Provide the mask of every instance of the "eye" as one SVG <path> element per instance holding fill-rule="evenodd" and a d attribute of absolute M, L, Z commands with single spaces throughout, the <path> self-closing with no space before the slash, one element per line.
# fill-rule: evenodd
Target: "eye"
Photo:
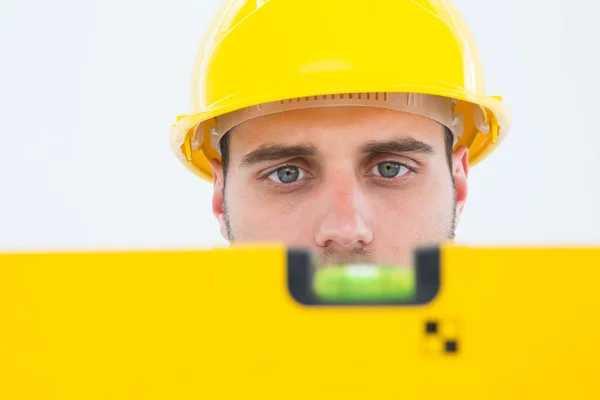
<path fill-rule="evenodd" d="M 369 174 L 377 176 L 381 176 L 385 178 L 393 178 L 404 175 L 410 171 L 407 167 L 402 164 L 395 162 L 390 162 L 389 161 L 380 163 L 374 167 L 370 170 Z"/>
<path fill-rule="evenodd" d="M 306 172 L 299 168 L 294 166 L 286 166 L 277 169 L 268 176 L 268 178 L 278 183 L 288 184 L 294 182 L 299 179 L 306 177 Z"/>

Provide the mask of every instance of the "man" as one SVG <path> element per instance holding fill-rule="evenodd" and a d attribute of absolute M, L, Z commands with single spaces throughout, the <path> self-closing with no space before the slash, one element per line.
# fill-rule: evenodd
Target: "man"
<path fill-rule="evenodd" d="M 363 263 L 410 264 L 414 248 L 452 240 L 467 197 L 469 166 L 483 159 L 500 143 L 510 127 L 508 111 L 499 98 L 486 96 L 476 46 L 456 9 L 446 0 L 372 0 L 368 2 L 340 0 L 271 0 L 267 1 L 228 1 L 217 15 L 200 49 L 194 76 L 192 114 L 180 118 L 171 131 L 171 146 L 184 165 L 214 184 L 213 209 L 224 237 L 230 241 L 276 241 L 313 250 L 318 265 L 329 263 Z"/>

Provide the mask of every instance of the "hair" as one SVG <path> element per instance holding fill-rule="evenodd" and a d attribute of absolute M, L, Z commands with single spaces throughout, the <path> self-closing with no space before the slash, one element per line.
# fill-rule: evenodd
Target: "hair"
<path fill-rule="evenodd" d="M 225 183 L 229 162 L 230 134 L 229 130 L 222 138 L 220 142 L 221 160 L 223 172 L 223 178 Z M 448 166 L 451 174 L 452 168 L 452 159 L 454 136 L 452 132 L 448 127 L 444 127 L 445 129 L 445 149 Z"/>
<path fill-rule="evenodd" d="M 231 131 L 227 131 L 221 139 L 220 143 L 221 161 L 223 172 L 223 177 L 224 181 L 227 174 L 228 167 L 229 161 L 230 135 Z"/>

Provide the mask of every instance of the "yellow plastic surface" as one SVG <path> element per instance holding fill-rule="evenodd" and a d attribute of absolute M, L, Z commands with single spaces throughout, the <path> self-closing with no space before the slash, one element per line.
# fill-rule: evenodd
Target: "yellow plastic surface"
<path fill-rule="evenodd" d="M 450 247 L 442 249 L 442 287 L 436 300 L 425 306 L 386 308 L 306 308 L 295 303 L 286 290 L 285 248 L 262 246 L 187 252 L 100 253 L 90 254 L 0 254 L 0 399 L 313 399 L 600 399 L 597 362 L 600 357 L 600 327 L 597 317 L 600 301 L 597 285 L 600 280 L 600 249 L 506 249 Z M 443 351 L 445 340 L 457 340 L 458 352 L 452 355 Z M 425 334 L 428 320 L 440 323 L 437 335 Z"/>
<path fill-rule="evenodd" d="M 347 93 L 384 92 L 409 92 L 441 95 L 461 100 L 455 109 L 464 116 L 465 131 L 457 145 L 466 145 L 470 151 L 470 161 L 472 166 L 487 156 L 505 138 L 510 126 L 510 112 L 498 96 L 488 96 L 485 90 L 483 69 L 476 45 L 462 17 L 449 0 L 378 0 L 358 1 L 336 0 L 227 0 L 216 15 L 199 48 L 193 74 L 191 112 L 180 116 L 169 132 L 171 147 L 180 161 L 192 171 L 207 180 L 213 181 L 208 159 L 220 159 L 219 154 L 210 146 L 209 133 L 215 117 L 234 110 L 261 103 L 310 96 Z M 473 124 L 472 103 L 483 107 L 491 124 L 490 133 L 481 133 Z"/>

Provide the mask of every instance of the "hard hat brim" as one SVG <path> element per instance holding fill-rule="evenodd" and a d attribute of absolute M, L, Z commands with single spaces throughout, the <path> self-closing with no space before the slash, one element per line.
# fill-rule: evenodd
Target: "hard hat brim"
<path fill-rule="evenodd" d="M 227 104 L 213 104 L 204 111 L 180 117 L 170 130 L 170 146 L 177 157 L 190 171 L 208 181 L 212 181 L 212 170 L 209 163 L 209 159 L 215 159 L 220 160 L 220 155 L 210 144 L 210 128 L 215 126 L 215 118 L 221 115 L 250 106 L 298 97 L 358 93 L 370 93 L 378 90 L 366 85 L 362 87 L 350 88 L 335 88 L 317 91 L 292 94 L 288 93 L 265 94 L 261 97 L 253 98 L 244 97 L 227 99 Z M 395 86 L 392 91 L 388 86 L 387 92 L 417 93 L 443 96 L 458 100 L 457 111 L 463 114 L 465 127 L 463 136 L 459 138 L 455 146 L 465 145 L 469 150 L 469 162 L 472 167 L 489 155 L 502 141 L 510 129 L 510 113 L 499 96 L 483 96 L 444 86 L 443 82 L 431 87 Z M 488 120 L 489 132 L 483 132 L 475 127 L 471 111 L 473 104 L 482 107 Z"/>

